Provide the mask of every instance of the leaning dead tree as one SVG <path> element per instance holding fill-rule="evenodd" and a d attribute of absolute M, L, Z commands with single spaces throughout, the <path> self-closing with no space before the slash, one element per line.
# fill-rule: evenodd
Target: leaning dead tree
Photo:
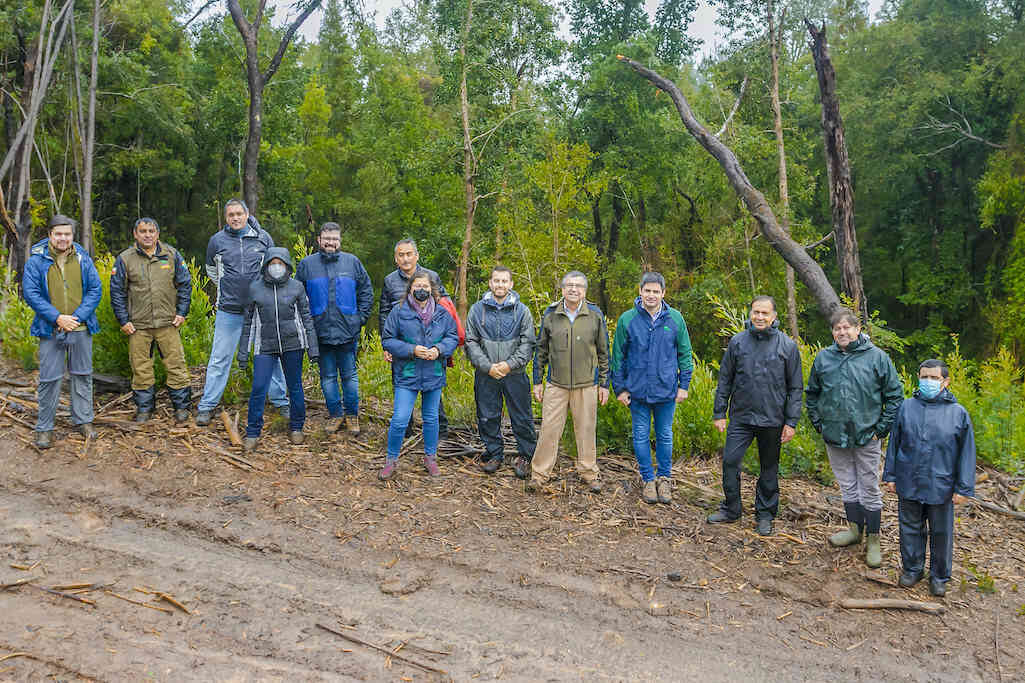
<path fill-rule="evenodd" d="M 825 25 L 819 30 L 806 18 L 805 22 L 812 39 L 811 47 L 818 78 L 822 108 L 821 120 L 824 138 L 824 146 L 830 191 L 835 249 L 840 278 L 841 291 L 854 302 L 864 323 L 868 321 L 868 304 L 863 283 L 854 216 L 854 196 L 848 152 L 846 146 L 844 128 L 836 92 L 836 74 L 829 55 Z"/>
<path fill-rule="evenodd" d="M 305 21 L 321 5 L 321 0 L 309 0 L 296 19 L 288 25 L 266 70 L 261 71 L 259 64 L 259 35 L 267 0 L 259 0 L 255 17 L 252 22 L 246 18 L 239 0 L 227 0 L 228 9 L 245 45 L 247 82 L 250 96 L 248 121 L 249 128 L 244 157 L 243 194 L 251 212 L 256 213 L 258 198 L 258 162 L 262 132 L 262 111 L 264 90 L 279 68 L 284 55 L 296 32 Z"/>
<path fill-rule="evenodd" d="M 809 255 L 803 247 L 784 232 L 764 195 L 751 184 L 733 151 L 705 128 L 696 118 L 683 94 L 673 82 L 632 59 L 619 55 L 618 58 L 671 97 L 686 129 L 708 153 L 718 161 L 733 188 L 757 222 L 762 235 L 767 241 L 793 269 L 815 299 L 820 313 L 827 318 L 841 305 L 839 298 L 819 264 Z"/>

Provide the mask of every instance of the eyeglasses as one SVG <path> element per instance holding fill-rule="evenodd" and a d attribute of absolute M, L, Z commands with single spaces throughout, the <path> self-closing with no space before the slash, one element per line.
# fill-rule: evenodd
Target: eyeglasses
<path fill-rule="evenodd" d="M 586 285 L 577 283 L 568 283 L 563 285 L 562 289 L 569 289 L 586 290 Z"/>

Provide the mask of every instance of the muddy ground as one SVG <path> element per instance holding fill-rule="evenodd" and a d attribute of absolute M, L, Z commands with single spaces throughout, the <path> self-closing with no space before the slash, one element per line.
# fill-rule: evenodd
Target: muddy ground
<path fill-rule="evenodd" d="M 587 494 L 564 459 L 559 464 L 555 489 L 530 496 L 508 467 L 487 478 L 470 457 L 444 459 L 442 477 L 431 480 L 408 455 L 395 482 L 379 484 L 384 425 L 368 421 L 358 442 L 323 432 L 323 413 L 311 413 L 308 444 L 293 447 L 282 439 L 280 417 L 248 466 L 232 460 L 224 426 L 175 428 L 166 412 L 142 433 L 107 426 L 90 445 L 61 424 L 56 448 L 41 452 L 30 446 L 32 431 L 7 415 L 33 420 L 12 403 L 0 418 L 0 585 L 36 577 L 0 593 L 0 680 L 225 681 L 617 680 L 1010 681 L 1025 679 L 1025 591 L 1019 592 L 1025 561 L 1025 522 L 971 508 L 959 512 L 955 575 L 941 615 L 899 610 L 843 610 L 835 604 L 840 597 L 932 599 L 924 582 L 910 592 L 892 586 L 899 562 L 894 499 L 888 497 L 884 523 L 884 570 L 869 581 L 858 552 L 828 548 L 824 538 L 840 527 L 836 490 L 797 480 L 783 481 L 783 509 L 773 538 L 754 535 L 750 510 L 739 525 L 709 527 L 702 521 L 715 504 L 716 463 L 697 461 L 678 465 L 674 505 L 651 507 L 639 501 L 634 470 L 625 456 L 601 459 L 607 489 L 600 495 Z M 103 413 L 112 419 L 130 417 L 117 405 Z M 745 501 L 753 500 L 752 480 L 745 475 Z"/>

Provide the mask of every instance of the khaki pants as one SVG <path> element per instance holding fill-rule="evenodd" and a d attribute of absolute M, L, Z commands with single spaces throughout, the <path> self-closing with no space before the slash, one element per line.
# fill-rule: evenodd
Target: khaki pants
<path fill-rule="evenodd" d="M 596 462 L 596 433 L 597 385 L 576 389 L 568 389 L 549 384 L 545 387 L 542 408 L 542 421 L 539 437 L 532 462 L 532 479 L 543 484 L 547 481 L 556 462 L 559 442 L 566 422 L 567 409 L 572 413 L 577 450 L 576 468 L 582 480 L 589 483 L 598 479 L 599 471 Z"/>
<path fill-rule="evenodd" d="M 167 386 L 172 389 L 180 389 L 190 385 L 189 374 L 185 359 L 179 329 L 170 325 L 165 327 L 146 329 L 138 329 L 128 337 L 129 347 L 129 358 L 132 369 L 132 387 L 135 391 L 148 389 L 155 384 L 155 377 L 151 350 L 154 340 L 159 347 L 167 373 Z"/>

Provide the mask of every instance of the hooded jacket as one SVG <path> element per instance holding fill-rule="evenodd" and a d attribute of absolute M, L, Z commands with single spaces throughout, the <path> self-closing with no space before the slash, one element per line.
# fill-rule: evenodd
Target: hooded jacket
<path fill-rule="evenodd" d="M 949 501 L 954 493 L 970 497 L 974 495 L 976 456 L 973 427 L 967 411 L 946 388 L 933 399 L 926 399 L 917 390 L 912 397 L 901 404 L 890 432 L 882 480 L 895 482 L 899 497 L 937 506 Z"/>
<path fill-rule="evenodd" d="M 217 289 L 213 309 L 237 314 L 244 312 L 250 283 L 257 279 L 262 270 L 265 254 L 275 243 L 254 217 L 250 216 L 245 226 L 237 232 L 226 226 L 212 236 L 208 243 L 205 261 L 206 273 Z"/>
<path fill-rule="evenodd" d="M 689 389 L 693 368 L 692 349 L 686 324 L 681 313 L 664 302 L 655 319 L 644 309 L 641 297 L 637 297 L 632 308 L 622 314 L 617 322 L 611 360 L 611 380 L 615 395 L 628 391 L 631 399 L 650 404 L 664 403 L 675 400 L 678 389 Z"/>
<path fill-rule="evenodd" d="M 361 329 L 369 318 L 373 304 L 373 288 L 368 274 L 360 260 L 353 254 L 345 252 L 327 253 L 319 252 L 308 256 L 301 261 L 296 272 L 296 279 L 304 284 L 309 301 L 311 314 L 314 320 L 319 344 L 346 345 L 358 339 Z"/>
<path fill-rule="evenodd" d="M 890 357 L 870 341 L 866 335 L 862 334 L 844 350 L 834 343 L 817 354 L 810 372 L 806 395 L 808 415 L 813 426 L 828 444 L 843 448 L 855 448 L 867 444 L 874 436 L 880 439 L 887 435 L 903 398 L 903 388 Z"/>
<path fill-rule="evenodd" d="M 266 251 L 266 262 L 261 269 L 261 276 L 251 282 L 248 292 L 248 300 L 238 353 L 238 361 L 241 366 L 247 363 L 251 345 L 253 355 L 278 353 L 306 349 L 311 360 L 319 356 L 318 342 L 305 290 L 302 284 L 291 277 L 293 266 L 288 249 L 273 247 Z M 278 281 L 272 280 L 267 272 L 267 265 L 274 258 L 281 259 L 286 265 L 286 275 Z"/>
<path fill-rule="evenodd" d="M 446 361 L 455 351 L 458 341 L 456 325 L 450 313 L 438 303 L 429 324 L 425 325 L 407 301 L 403 301 L 391 309 L 382 332 L 382 345 L 392 356 L 393 377 L 395 386 L 417 391 L 432 391 L 446 386 Z M 416 358 L 413 352 L 417 344 L 428 348 L 437 347 L 441 355 L 435 360 Z"/>
<path fill-rule="evenodd" d="M 379 304 L 379 330 L 383 332 L 386 322 L 391 310 L 405 299 L 409 278 L 401 270 L 397 269 L 387 275 L 383 282 Z M 440 297 L 444 298 L 449 297 L 438 275 L 435 271 L 418 266 L 414 274 L 427 273 L 437 287 Z"/>
<path fill-rule="evenodd" d="M 28 260 L 23 270 L 22 281 L 23 298 L 36 314 L 30 327 L 30 334 L 35 337 L 46 338 L 53 336 L 57 318 L 60 314 L 51 302 L 47 280 L 48 271 L 55 263 L 49 251 L 49 239 L 45 238 L 32 246 Z M 73 243 L 72 247 L 81 269 L 82 291 L 82 301 L 73 314 L 80 322 L 85 323 L 90 334 L 98 334 L 100 327 L 95 311 L 102 298 L 102 283 L 94 264 L 87 251 L 78 243 Z"/>
<path fill-rule="evenodd" d="M 191 300 L 191 274 L 180 253 L 170 246 L 158 241 L 153 256 L 147 255 L 137 244 L 122 251 L 116 259 L 110 278 L 110 300 L 115 317 L 121 326 L 131 321 L 137 329 L 153 329 L 171 325 L 176 315 L 187 317 Z"/>
<path fill-rule="evenodd" d="M 800 418 L 803 392 L 803 381 L 801 357 L 796 343 L 779 329 L 779 320 L 774 320 L 770 328 L 758 331 L 748 320 L 745 330 L 732 337 L 722 358 L 713 409 L 713 419 L 725 419 L 728 412 L 731 419 L 741 424 L 759 427 L 796 426 Z"/>
<path fill-rule="evenodd" d="M 494 363 L 507 362 L 512 373 L 522 373 L 533 355 L 535 343 L 535 334 L 532 316 L 528 307 L 523 304 L 515 291 L 510 291 L 503 302 L 499 303 L 488 290 L 479 301 L 473 304 L 468 314 L 466 328 L 466 353 L 476 370 L 487 373 Z"/>
<path fill-rule="evenodd" d="M 564 301 L 560 300 L 547 308 L 542 316 L 533 366 L 533 384 L 540 384 L 545 378 L 545 369 L 548 368 L 547 378 L 552 384 L 568 389 L 575 389 L 598 385 L 605 388 L 609 387 L 609 347 L 606 320 L 600 308 L 585 300 L 581 302 L 579 312 L 572 322 L 565 310 Z"/>

